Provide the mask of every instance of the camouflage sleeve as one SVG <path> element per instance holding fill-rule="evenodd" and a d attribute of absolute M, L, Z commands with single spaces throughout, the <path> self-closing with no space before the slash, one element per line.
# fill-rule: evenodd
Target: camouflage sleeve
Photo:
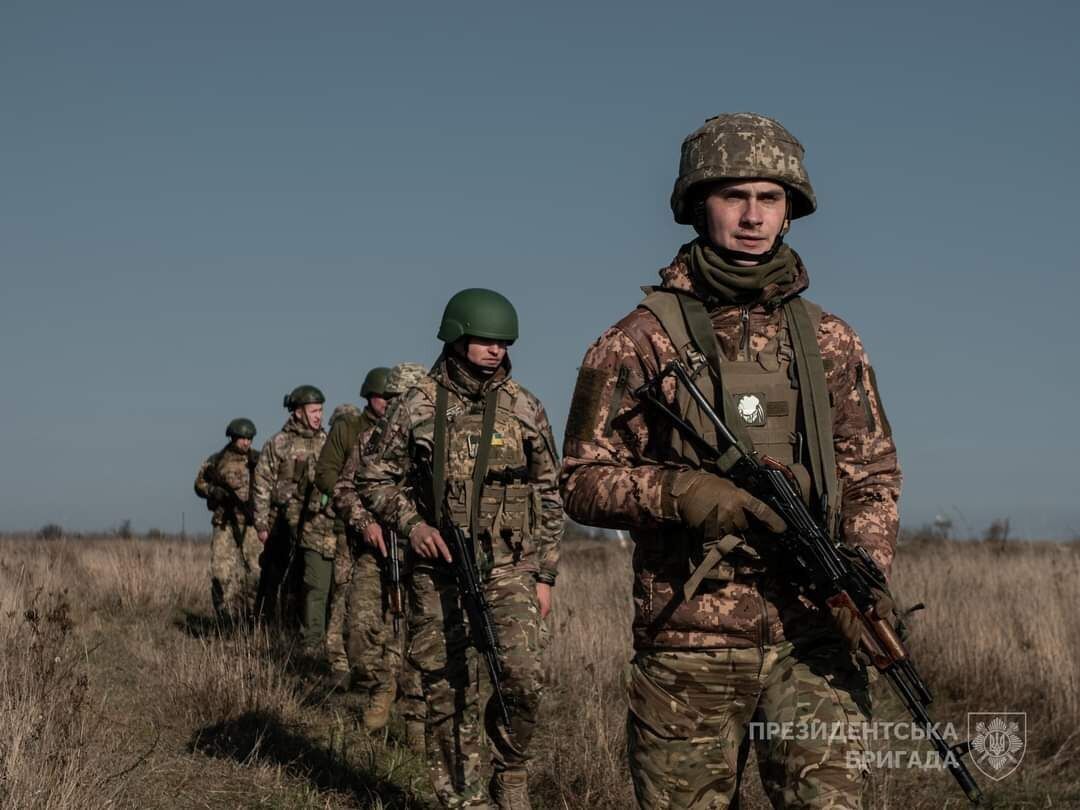
<path fill-rule="evenodd" d="M 384 527 L 392 527 L 404 538 L 422 517 L 406 481 L 417 395 L 415 390 L 394 399 L 388 409 L 385 419 L 377 426 L 369 439 L 360 446 L 360 461 L 353 479 L 364 505 Z"/>
<path fill-rule="evenodd" d="M 627 334 L 616 327 L 605 332 L 587 352 L 578 376 L 565 432 L 561 489 L 567 514 L 581 523 L 610 528 L 653 527 L 676 517 L 669 494 L 670 469 L 646 458 L 644 453 L 649 441 L 649 429 L 643 411 L 630 392 L 655 372 L 655 358 L 641 358 Z"/>
<path fill-rule="evenodd" d="M 272 497 L 280 463 L 276 445 L 272 436 L 263 447 L 254 471 L 253 496 L 254 526 L 257 532 L 269 531 L 272 523 L 271 515 L 272 503 Z"/>
<path fill-rule="evenodd" d="M 319 491 L 326 495 L 332 495 L 342 469 L 348 457 L 351 448 L 349 419 L 342 418 L 335 421 L 318 458 L 315 468 L 315 477 L 314 484 Z"/>
<path fill-rule="evenodd" d="M 552 428 L 542 404 L 530 396 L 530 413 L 525 421 L 526 432 L 525 437 L 530 480 L 539 496 L 540 505 L 539 528 L 536 539 L 539 566 L 538 581 L 553 585 L 557 576 L 561 541 L 564 525 L 564 515 L 559 487 L 559 463 Z"/>
<path fill-rule="evenodd" d="M 356 483 L 356 474 L 360 464 L 362 446 L 370 437 L 371 430 L 362 433 L 351 449 L 333 489 L 333 504 L 336 512 L 353 530 L 360 531 L 366 529 L 374 517 L 363 505 Z"/>
<path fill-rule="evenodd" d="M 840 536 L 845 542 L 865 548 L 885 572 L 890 572 L 899 526 L 898 504 L 902 479 L 892 432 L 884 410 L 872 368 L 858 336 L 850 326 L 834 316 L 825 315 L 822 320 L 819 337 L 833 408 L 834 443 L 842 495 Z"/>
<path fill-rule="evenodd" d="M 206 500 L 211 500 L 210 488 L 212 484 L 206 479 L 214 456 L 210 456 L 201 464 L 194 482 L 194 490 L 197 496 Z"/>

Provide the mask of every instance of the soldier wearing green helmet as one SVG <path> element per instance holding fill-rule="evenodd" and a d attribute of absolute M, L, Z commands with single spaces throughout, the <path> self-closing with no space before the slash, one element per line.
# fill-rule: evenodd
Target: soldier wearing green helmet
<path fill-rule="evenodd" d="M 206 459 L 200 467 L 195 480 L 194 488 L 197 495 L 206 500 L 208 508 L 212 513 L 211 572 L 211 593 L 214 610 L 221 620 L 232 620 L 253 616 L 260 573 L 259 558 L 262 550 L 252 523 L 252 476 L 259 454 L 251 446 L 256 430 L 254 423 L 245 417 L 229 421 L 225 431 L 229 441 L 226 446 Z"/>
<path fill-rule="evenodd" d="M 347 525 L 355 564 L 347 583 L 347 609 L 345 620 L 348 649 L 347 659 L 353 674 L 352 686 L 363 695 L 363 727 L 370 732 L 380 731 L 388 723 L 395 699 L 400 696 L 408 743 L 414 750 L 422 751 L 424 747 L 423 721 L 425 710 L 418 671 L 403 660 L 407 630 L 402 611 L 408 604 L 396 605 L 398 595 L 389 581 L 387 563 L 392 535 L 363 506 L 355 481 L 361 450 L 384 423 L 381 419 L 364 426 L 353 445 L 333 489 L 334 509 Z M 389 401 L 405 393 L 427 375 L 427 367 L 416 363 L 403 363 L 395 366 L 386 377 L 383 395 Z M 407 565 L 399 564 L 401 580 L 407 582 Z M 397 546 L 399 563 L 403 555 L 400 540 Z"/>
<path fill-rule="evenodd" d="M 267 543 L 273 530 L 275 539 L 284 538 L 284 549 L 267 549 L 267 554 L 285 563 L 274 566 L 274 576 L 260 585 L 263 594 L 272 599 L 279 584 L 278 577 L 285 579 L 296 567 L 303 571 L 303 597 L 301 639 L 303 655 L 314 661 L 325 660 L 324 644 L 327 604 L 336 544 L 333 529 L 334 513 L 315 486 L 315 464 L 327 438 L 322 426 L 325 397 L 320 389 L 310 384 L 295 387 L 282 401 L 290 415 L 283 428 L 265 443 L 255 473 L 254 498 L 254 522 L 260 541 Z"/>
<path fill-rule="evenodd" d="M 641 808 L 719 808 L 733 804 L 755 726 L 853 728 L 867 718 L 869 696 L 866 669 L 853 655 L 860 623 L 818 607 L 795 591 L 770 548 L 786 525 L 772 509 L 727 476 L 722 443 L 705 452 L 687 436 L 687 425 L 702 437 L 717 431 L 672 377 L 663 380 L 669 413 L 645 405 L 633 394 L 675 360 L 680 360 L 744 445 L 789 466 L 816 518 L 846 544 L 862 547 L 887 573 L 895 547 L 901 477 L 889 424 L 863 344 L 851 326 L 802 297 L 810 281 L 803 261 L 784 241 L 792 221 L 812 214 L 817 206 L 799 141 L 776 120 L 756 113 L 727 113 L 710 119 L 685 139 L 670 204 L 676 222 L 694 227 L 698 237 L 682 246 L 638 307 L 607 331 L 588 349 L 580 369 L 566 428 L 561 485 L 568 515 L 586 525 L 630 529 L 635 545 L 635 614 L 632 626 L 636 653 L 628 678 L 628 750 L 636 797 Z M 753 739 L 766 793 L 777 808 L 859 808 L 866 772 L 848 763 L 861 755 L 862 742 L 847 735 L 796 741 L 781 734 Z M 882 591 L 876 610 L 885 617 L 891 605 Z M 676 428 L 669 412 L 684 421 Z"/>
<path fill-rule="evenodd" d="M 558 461 L 550 426 L 540 401 L 511 377 L 507 347 L 518 339 L 518 316 L 507 298 L 489 289 L 466 289 L 450 298 L 437 334 L 445 346 L 433 369 L 391 405 L 385 421 L 361 449 L 354 487 L 374 518 L 407 539 L 411 555 L 409 657 L 420 671 L 426 704 L 427 751 L 436 795 L 446 807 L 489 807 L 488 789 L 482 776 L 483 762 L 490 758 L 493 769 L 489 796 L 501 810 L 529 808 L 526 767 L 542 694 L 541 642 L 557 573 L 563 516 L 557 485 Z M 479 704 L 475 653 L 467 633 L 449 548 L 442 533 L 453 526 L 461 529 L 475 549 L 482 585 L 498 627 L 508 629 L 499 639 L 510 728 L 492 703 L 484 710 Z"/>
<path fill-rule="evenodd" d="M 316 462 L 314 483 L 323 498 L 328 501 L 350 450 L 360 434 L 384 415 L 388 401 L 385 390 L 390 368 L 376 367 L 367 372 L 360 389 L 360 396 L 368 400 L 363 410 L 349 402 L 336 408 L 330 422 L 330 432 Z M 346 605 L 346 588 L 351 576 L 354 560 L 353 549 L 362 542 L 359 537 L 352 537 L 340 515 L 336 515 L 334 522 L 335 547 L 330 588 L 330 606 L 326 630 L 326 644 L 330 675 L 327 685 L 339 689 L 349 689 L 350 669 L 343 635 Z"/>

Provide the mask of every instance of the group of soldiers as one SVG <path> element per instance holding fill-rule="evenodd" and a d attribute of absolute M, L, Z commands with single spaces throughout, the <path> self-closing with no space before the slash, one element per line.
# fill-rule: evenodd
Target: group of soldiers
<path fill-rule="evenodd" d="M 809 283 L 805 263 L 784 241 L 791 223 L 817 208 L 800 143 L 777 121 L 751 112 L 717 115 L 685 139 L 671 204 L 675 220 L 696 230 L 636 309 L 603 333 L 585 354 L 571 401 L 561 466 L 544 407 L 512 377 L 508 348 L 519 338 L 517 314 L 508 299 L 491 290 L 467 289 L 450 298 L 437 334 L 443 350 L 431 369 L 411 363 L 371 371 L 361 388 L 367 407 L 340 406 L 331 417 L 329 438 L 322 428 L 323 394 L 302 385 L 285 398 L 289 421 L 256 453 L 251 447 L 255 426 L 244 418 L 228 423 L 229 444 L 201 467 L 195 488 L 215 514 L 211 569 L 214 606 L 225 614 L 264 611 L 283 574 L 272 550 L 277 542 L 303 578 L 302 643 L 306 655 L 326 660 L 335 685 L 366 693 L 365 726 L 385 726 L 397 693 L 409 727 L 423 737 L 435 793 L 445 807 L 529 808 L 526 770 L 543 695 L 542 666 L 565 514 L 587 525 L 629 530 L 634 540 L 634 656 L 627 673 L 629 763 L 637 799 L 642 808 L 725 808 L 733 805 L 751 742 L 756 746 L 762 780 L 774 807 L 859 808 L 866 772 L 850 764 L 863 743 L 858 739 L 749 739 L 749 723 L 856 722 L 870 717 L 867 670 L 856 653 L 859 623 L 806 597 L 770 559 L 770 543 L 787 529 L 781 516 L 730 479 L 723 446 L 706 453 L 692 433 L 720 441 L 698 405 L 663 369 L 679 360 L 756 451 L 784 464 L 815 517 L 838 541 L 863 548 L 884 572 L 890 569 L 898 526 L 900 467 L 872 368 L 853 328 L 802 297 Z M 454 564 L 461 536 L 470 544 L 497 633 L 502 702 L 488 695 Z M 387 561 L 404 551 L 405 631 L 395 636 Z M 665 407 L 650 408 L 640 392 L 654 384 Z M 892 603 L 881 589 L 876 610 L 887 617 Z"/>

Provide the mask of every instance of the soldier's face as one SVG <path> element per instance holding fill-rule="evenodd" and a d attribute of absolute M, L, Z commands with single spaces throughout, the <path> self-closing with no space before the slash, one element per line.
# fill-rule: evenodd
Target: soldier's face
<path fill-rule="evenodd" d="M 253 441 L 249 438 L 236 437 L 233 441 L 235 448 L 241 452 L 247 452 L 251 447 Z"/>
<path fill-rule="evenodd" d="M 304 423 L 312 430 L 318 430 L 321 426 L 323 414 L 323 404 L 313 403 L 304 406 L 296 411 L 298 419 Z"/>
<path fill-rule="evenodd" d="M 384 416 L 388 405 L 388 399 L 376 394 L 372 394 L 368 399 L 368 405 L 377 418 L 381 418 Z"/>
<path fill-rule="evenodd" d="M 478 367 L 492 371 L 496 370 L 502 363 L 507 353 L 507 345 L 506 341 L 474 337 L 467 337 L 459 341 L 459 350 L 469 362 Z"/>
<path fill-rule="evenodd" d="M 784 227 L 787 216 L 787 203 L 784 187 L 771 181 L 747 181 L 719 184 L 708 191 L 705 201 L 706 224 L 710 240 L 720 248 L 752 254 L 762 254 L 769 251 Z M 752 261 L 737 261 L 738 265 L 752 265 Z"/>

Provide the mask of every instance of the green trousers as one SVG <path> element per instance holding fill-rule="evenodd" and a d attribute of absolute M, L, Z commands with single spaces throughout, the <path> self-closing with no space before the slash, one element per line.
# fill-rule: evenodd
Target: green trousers
<path fill-rule="evenodd" d="M 304 548 L 303 553 L 304 610 L 301 637 L 302 647 L 309 653 L 324 653 L 323 647 L 326 633 L 327 612 L 333 577 L 333 558 L 326 558 L 320 552 Z"/>

